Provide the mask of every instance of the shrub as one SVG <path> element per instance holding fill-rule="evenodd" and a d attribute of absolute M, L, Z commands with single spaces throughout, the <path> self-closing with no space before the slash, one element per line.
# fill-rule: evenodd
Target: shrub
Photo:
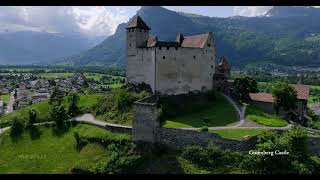
<path fill-rule="evenodd" d="M 74 131 L 75 142 L 76 140 L 75 148 L 79 150 L 83 148 L 83 147 L 89 143 L 86 139 L 80 137 L 79 133 L 75 132 Z"/>
<path fill-rule="evenodd" d="M 315 164 L 310 157 L 310 156 L 307 144 L 307 133 L 303 128 L 299 127 L 294 127 L 280 136 L 276 134 L 268 132 L 258 136 L 258 143 L 256 146 L 255 151 L 259 151 L 274 152 L 277 150 L 282 151 L 289 151 L 288 155 L 253 155 L 247 154 L 240 166 L 250 172 L 260 174 L 286 174 L 290 173 L 299 174 L 309 174 L 315 172 Z"/>
<path fill-rule="evenodd" d="M 99 161 L 96 165 L 94 172 L 98 174 L 111 174 L 116 173 L 114 174 L 126 173 L 130 173 L 134 172 L 134 169 L 141 164 L 142 160 L 141 156 L 139 155 L 134 154 L 128 148 L 121 149 L 117 148 L 115 144 L 110 144 L 107 148 L 107 156 L 106 156 Z"/>
<path fill-rule="evenodd" d="M 204 127 L 201 127 L 200 131 L 203 132 L 208 132 L 208 127 L 206 126 L 202 126 Z"/>
<path fill-rule="evenodd" d="M 191 161 L 202 167 L 207 168 L 212 168 L 217 167 L 228 164 L 228 163 L 232 163 L 235 162 L 231 159 L 239 154 L 233 154 L 231 152 L 222 150 L 221 148 L 215 145 L 210 144 L 205 148 L 198 146 L 188 146 L 182 150 L 181 156 L 186 159 Z M 232 155 L 230 159 L 230 157 L 228 157 L 231 153 Z"/>

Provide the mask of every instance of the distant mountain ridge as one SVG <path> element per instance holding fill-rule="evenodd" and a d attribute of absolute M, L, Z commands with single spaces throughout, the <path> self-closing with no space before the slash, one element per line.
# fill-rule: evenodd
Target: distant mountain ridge
<path fill-rule="evenodd" d="M 274 63 L 289 66 L 301 65 L 320 66 L 320 26 L 319 15 L 320 9 L 316 8 L 296 7 L 275 7 L 268 11 L 265 16 L 253 17 L 241 17 L 219 18 L 212 17 L 191 15 L 187 13 L 180 13 L 160 7 L 155 7 L 150 6 L 143 7 L 137 12 L 143 19 L 151 29 L 151 34 L 156 35 L 161 40 L 173 40 L 179 32 L 185 35 L 192 35 L 204 33 L 212 31 L 218 57 L 225 55 L 233 66 L 242 66 L 250 64 Z M 76 56 L 67 58 L 59 62 L 63 64 L 82 65 L 89 65 L 124 66 L 126 62 L 126 31 L 125 33 L 126 22 L 119 25 L 114 35 L 110 36 L 100 44 L 91 49 Z"/>
<path fill-rule="evenodd" d="M 13 31 L 4 31 L 0 33 L 0 64 L 4 65 L 11 64 L 49 64 L 55 61 L 64 57 L 78 54 L 82 51 L 84 51 L 94 46 L 97 41 L 100 42 L 99 38 L 90 40 L 89 39 L 77 34 L 70 34 L 52 33 L 48 32 L 36 31 L 25 29 L 27 30 Z"/>

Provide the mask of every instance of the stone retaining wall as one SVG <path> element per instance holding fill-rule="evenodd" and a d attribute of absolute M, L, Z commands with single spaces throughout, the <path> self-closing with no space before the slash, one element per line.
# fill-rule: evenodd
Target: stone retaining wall
<path fill-rule="evenodd" d="M 192 130 L 188 130 L 168 128 L 162 128 L 162 127 L 157 129 L 157 141 L 158 143 L 167 145 L 174 148 L 180 148 L 189 145 L 195 145 L 206 146 L 211 143 L 215 144 L 219 146 L 224 149 L 227 149 L 241 151 L 246 151 L 255 147 L 256 138 L 254 137 L 249 138 L 241 140 L 237 140 L 227 139 L 223 138 L 218 135 L 214 133 L 207 132 L 203 132 Z"/>

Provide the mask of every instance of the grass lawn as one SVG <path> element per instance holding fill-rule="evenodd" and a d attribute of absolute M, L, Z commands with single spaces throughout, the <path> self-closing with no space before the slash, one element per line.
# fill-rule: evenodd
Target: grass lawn
<path fill-rule="evenodd" d="M 109 86 L 113 89 L 117 89 L 122 87 L 124 85 L 122 84 L 112 84 Z"/>
<path fill-rule="evenodd" d="M 22 109 L 18 110 L 17 110 L 12 113 L 7 114 L 1 117 L 0 118 L 0 123 L 5 121 L 6 122 L 11 121 L 14 116 L 16 116 L 23 119 L 24 117 L 25 119 L 28 115 L 28 111 L 31 109 L 37 109 L 39 112 L 39 119 L 41 122 L 48 121 L 48 113 L 49 107 L 48 100 L 47 100 L 37 103 L 33 104 Z M 102 95 L 100 94 L 90 94 L 86 95 L 80 95 L 80 99 L 78 105 L 80 109 L 80 110 L 84 110 L 92 105 L 97 102 L 98 97 Z"/>
<path fill-rule="evenodd" d="M 275 115 L 269 114 L 262 111 L 257 108 L 250 105 L 248 106 L 247 106 L 245 114 L 246 118 L 247 119 L 255 122 L 262 125 L 276 127 L 282 127 L 288 125 L 288 122 L 281 118 Z"/>
<path fill-rule="evenodd" d="M 112 133 L 103 129 L 97 128 L 93 126 L 79 124 L 60 136 L 56 136 L 52 134 L 52 128 L 38 127 L 41 133 L 40 138 L 32 140 L 28 132 L 23 133 L 22 138 L 16 142 L 12 142 L 8 132 L 0 136 L 0 174 L 19 173 L 43 173 L 48 174 L 59 173 L 70 173 L 71 168 L 75 167 L 80 167 L 85 169 L 89 169 L 98 162 L 105 152 L 103 147 L 98 144 L 89 144 L 79 151 L 74 148 L 75 140 L 73 134 L 76 130 L 80 135 L 101 136 L 110 136 L 112 137 L 120 135 Z M 120 134 L 123 136 L 130 136 L 128 135 Z"/>
<path fill-rule="evenodd" d="M 39 73 L 41 74 L 36 74 L 36 77 L 39 77 L 49 79 L 63 78 L 67 78 L 72 76 L 75 74 L 73 73 Z"/>
<path fill-rule="evenodd" d="M 236 111 L 232 105 L 220 94 L 216 93 L 216 99 L 206 105 L 206 107 L 199 111 L 187 113 L 183 115 L 171 119 L 167 119 L 167 120 L 163 122 L 163 126 L 169 128 L 191 128 L 189 127 L 199 128 L 205 126 L 211 127 L 216 126 L 224 126 L 235 122 L 238 121 L 238 116 Z M 203 122 L 203 118 L 207 118 L 208 122 L 207 123 Z"/>
<path fill-rule="evenodd" d="M 9 100 L 11 94 L 9 92 L 8 94 L 4 94 L 0 96 L 0 100 L 7 103 Z"/>
<path fill-rule="evenodd" d="M 209 132 L 216 133 L 222 137 L 224 138 L 231 139 L 241 139 L 250 136 L 255 136 L 260 134 L 266 131 L 267 130 L 261 129 L 226 129 L 222 130 L 209 130 Z"/>

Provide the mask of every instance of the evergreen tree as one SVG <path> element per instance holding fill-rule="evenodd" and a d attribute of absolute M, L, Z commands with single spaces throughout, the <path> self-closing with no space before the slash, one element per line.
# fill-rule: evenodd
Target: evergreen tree
<path fill-rule="evenodd" d="M 68 112 L 67 112 L 69 116 L 73 117 L 79 113 L 78 103 L 80 98 L 78 94 L 76 93 L 70 93 L 67 98 L 68 102 Z"/>

